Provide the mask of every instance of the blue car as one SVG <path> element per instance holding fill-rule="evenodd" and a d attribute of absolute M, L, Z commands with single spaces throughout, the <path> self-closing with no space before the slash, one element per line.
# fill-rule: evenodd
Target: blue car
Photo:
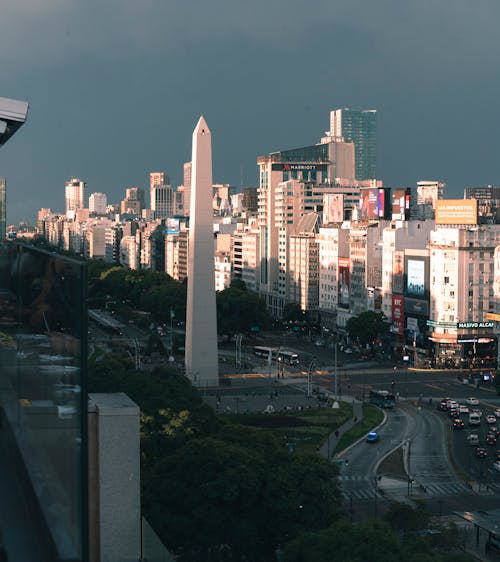
<path fill-rule="evenodd" d="M 374 432 L 371 432 L 367 435 L 366 442 L 370 443 L 374 443 L 378 441 L 379 440 L 379 436 L 377 432 L 373 431 Z"/>

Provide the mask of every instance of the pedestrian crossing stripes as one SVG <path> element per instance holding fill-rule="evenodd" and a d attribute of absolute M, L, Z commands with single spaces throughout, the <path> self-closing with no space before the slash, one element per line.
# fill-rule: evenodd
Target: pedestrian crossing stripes
<path fill-rule="evenodd" d="M 398 496 L 405 495 L 409 492 L 411 496 L 426 496 L 428 497 L 470 494 L 474 493 L 471 488 L 460 482 L 434 483 L 428 484 L 423 487 L 417 484 L 412 484 L 410 489 L 407 483 L 402 482 L 400 486 L 395 486 L 385 487 L 382 485 L 378 486 L 377 493 L 379 497 L 390 495 Z M 357 500 L 358 501 L 373 501 L 376 492 L 374 486 L 369 485 L 350 490 L 344 489 L 341 495 L 345 501 Z M 496 493 L 500 493 L 500 485 L 496 484 L 490 484 L 489 489 Z M 361 477 L 357 480 L 350 477 L 344 477 L 343 481 L 351 481 L 370 480 L 369 477 Z"/>

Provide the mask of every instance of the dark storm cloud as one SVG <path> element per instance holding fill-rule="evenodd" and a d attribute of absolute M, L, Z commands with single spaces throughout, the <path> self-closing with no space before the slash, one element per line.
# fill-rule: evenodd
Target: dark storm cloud
<path fill-rule="evenodd" d="M 379 110 L 379 176 L 388 185 L 412 185 L 419 179 L 440 179 L 449 183 L 451 196 L 460 195 L 463 185 L 499 183 L 496 142 L 499 113 L 496 97 L 499 84 L 496 39 L 500 5 L 492 1 L 443 0 L 439 2 L 409 0 L 287 1 L 232 2 L 228 0 L 140 1 L 12 0 L 2 3 L 0 23 L 0 95 L 30 101 L 29 122 L 0 153 L 0 174 L 8 177 L 9 222 L 34 218 L 35 211 L 43 205 L 62 210 L 64 182 L 73 174 L 88 181 L 89 192 L 104 191 L 112 202 L 121 199 L 126 186 L 147 184 L 148 171 L 165 169 L 180 184 L 182 163 L 190 158 L 190 135 L 200 113 L 205 115 L 214 138 L 214 179 L 225 183 L 257 185 L 255 158 L 270 151 L 315 143 L 328 127 L 329 111 L 336 107 L 375 108 Z"/>

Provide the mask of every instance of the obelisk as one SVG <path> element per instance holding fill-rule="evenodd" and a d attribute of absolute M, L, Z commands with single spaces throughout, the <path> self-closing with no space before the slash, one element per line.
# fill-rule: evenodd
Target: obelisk
<path fill-rule="evenodd" d="M 193 131 L 192 142 L 192 175 L 190 204 L 188 273 L 186 323 L 185 358 L 186 374 L 194 385 L 200 387 L 218 385 L 217 322 L 215 292 L 213 218 L 212 201 L 212 164 L 211 133 L 202 115 Z"/>

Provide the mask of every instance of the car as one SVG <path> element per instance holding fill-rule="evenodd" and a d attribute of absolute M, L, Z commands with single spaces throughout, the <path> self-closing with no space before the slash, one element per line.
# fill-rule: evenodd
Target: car
<path fill-rule="evenodd" d="M 497 441 L 497 439 L 496 435 L 489 433 L 486 437 L 486 444 L 492 446 L 496 445 Z"/>
<path fill-rule="evenodd" d="M 495 416 L 491 414 L 488 414 L 485 419 L 488 424 L 495 424 L 497 420 Z"/>
<path fill-rule="evenodd" d="M 353 350 L 349 348 L 345 348 L 343 351 L 344 354 L 352 354 L 353 352 Z"/>
<path fill-rule="evenodd" d="M 377 432 L 376 431 L 372 431 L 367 435 L 366 442 L 369 443 L 374 443 L 379 441 L 379 436 Z"/>
<path fill-rule="evenodd" d="M 463 421 L 459 418 L 455 418 L 452 425 L 453 429 L 457 430 L 461 430 L 464 429 L 465 425 Z"/>
<path fill-rule="evenodd" d="M 488 454 L 487 450 L 483 447 L 477 447 L 475 451 L 475 456 L 478 458 L 485 458 L 489 455 Z"/>
<path fill-rule="evenodd" d="M 448 411 L 448 415 L 453 419 L 454 419 L 458 418 L 459 414 L 459 412 L 458 408 L 453 408 Z"/>
<path fill-rule="evenodd" d="M 494 415 L 498 418 L 500 418 L 500 408 L 496 408 L 494 411 Z"/>
<path fill-rule="evenodd" d="M 459 408 L 458 409 L 460 414 L 468 414 L 470 411 L 467 405 L 463 404 L 459 404 Z"/>
<path fill-rule="evenodd" d="M 496 460 L 500 461 L 500 450 L 497 450 L 494 454 L 493 456 Z"/>
<path fill-rule="evenodd" d="M 464 401 L 469 405 L 478 405 L 479 403 L 478 399 L 474 397 L 469 397 Z"/>
<path fill-rule="evenodd" d="M 496 472 L 500 472 L 500 460 L 495 460 L 493 464 L 493 468 Z"/>
<path fill-rule="evenodd" d="M 488 434 L 492 434 L 496 436 L 498 438 L 500 435 L 500 430 L 495 426 L 489 426 L 488 429 Z"/>
<path fill-rule="evenodd" d="M 454 400 L 451 399 L 447 401 L 447 406 L 448 410 L 458 410 L 458 402 Z"/>
<path fill-rule="evenodd" d="M 479 442 L 479 438 L 478 434 L 470 434 L 467 438 L 468 441 L 470 445 L 477 445 Z"/>

